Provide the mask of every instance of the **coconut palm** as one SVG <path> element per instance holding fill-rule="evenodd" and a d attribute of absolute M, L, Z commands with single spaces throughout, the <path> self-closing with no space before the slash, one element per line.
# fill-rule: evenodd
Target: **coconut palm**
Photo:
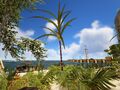
<path fill-rule="evenodd" d="M 43 28 L 48 30 L 51 32 L 49 34 L 45 34 L 40 36 L 35 39 L 35 40 L 41 38 L 41 37 L 45 37 L 48 36 L 46 37 L 52 36 L 56 37 L 58 41 L 60 50 L 60 62 L 61 70 L 63 70 L 62 54 L 62 45 L 65 49 L 64 39 L 63 38 L 63 34 L 66 28 L 70 25 L 73 20 L 75 20 L 75 18 L 69 19 L 71 20 L 66 21 L 66 19 L 70 14 L 72 12 L 68 11 L 65 11 L 65 7 L 64 6 L 61 10 L 60 0 L 58 6 L 58 11 L 57 16 L 53 13 L 51 11 L 38 9 L 37 10 L 41 11 L 50 15 L 55 19 L 52 19 L 42 16 L 34 16 L 31 18 L 39 18 L 44 20 L 50 23 L 55 26 L 56 29 L 55 30 L 48 27 L 43 27 Z M 56 24 L 54 21 L 55 20 L 58 22 Z"/>

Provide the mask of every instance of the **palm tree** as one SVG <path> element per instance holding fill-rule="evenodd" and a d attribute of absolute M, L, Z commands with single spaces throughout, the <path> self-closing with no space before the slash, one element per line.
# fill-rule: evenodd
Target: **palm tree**
<path fill-rule="evenodd" d="M 70 15 L 71 12 L 69 11 L 65 11 L 65 7 L 64 6 L 61 10 L 60 0 L 58 6 L 58 11 L 57 16 L 53 13 L 51 11 L 38 9 L 36 10 L 39 10 L 52 16 L 54 19 L 55 20 L 58 22 L 56 23 L 52 20 L 46 17 L 40 16 L 34 16 L 31 18 L 39 18 L 44 20 L 50 23 L 55 26 L 56 29 L 54 30 L 48 27 L 42 27 L 50 31 L 50 33 L 49 34 L 45 34 L 40 36 L 35 39 L 35 40 L 41 38 L 41 37 L 45 37 L 48 36 L 46 37 L 52 36 L 56 37 L 59 43 L 60 55 L 60 62 L 61 70 L 63 70 L 63 66 L 62 55 L 62 45 L 65 49 L 64 39 L 63 38 L 63 34 L 66 28 L 70 25 L 73 20 L 75 20 L 75 18 L 73 18 L 65 22 L 66 18 Z"/>

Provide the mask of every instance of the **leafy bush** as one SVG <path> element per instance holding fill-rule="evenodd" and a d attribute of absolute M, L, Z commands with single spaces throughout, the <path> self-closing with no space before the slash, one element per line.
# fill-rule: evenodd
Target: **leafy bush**
<path fill-rule="evenodd" d="M 37 75 L 32 73 L 28 73 L 19 79 L 11 81 L 11 83 L 8 88 L 8 90 L 17 90 L 24 87 L 36 87 L 41 90 L 49 90 L 50 88 L 49 82 L 45 82 L 47 81 L 44 79 L 45 75 L 41 72 Z"/>
<path fill-rule="evenodd" d="M 8 82 L 4 75 L 0 74 L 0 90 L 6 90 L 7 86 L 7 82 Z"/>
<path fill-rule="evenodd" d="M 97 69 L 93 68 L 84 68 L 79 66 L 67 65 L 69 66 L 65 66 L 63 71 L 60 70 L 60 67 L 54 66 L 51 67 L 49 72 L 51 72 L 51 77 L 53 77 L 52 79 L 58 82 L 58 84 L 59 84 L 63 87 L 68 89 L 69 90 L 110 90 L 110 86 L 116 86 L 110 82 L 110 80 L 115 79 L 116 74 L 115 70 L 114 70 L 110 68 L 101 68 Z"/>

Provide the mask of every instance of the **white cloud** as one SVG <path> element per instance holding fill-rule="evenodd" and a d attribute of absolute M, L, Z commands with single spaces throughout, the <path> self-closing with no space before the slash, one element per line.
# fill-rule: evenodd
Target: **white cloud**
<path fill-rule="evenodd" d="M 58 51 L 57 51 L 53 49 L 48 49 L 47 53 L 47 57 L 46 60 L 59 60 L 59 55 Z"/>
<path fill-rule="evenodd" d="M 113 36 L 114 36 L 114 32 L 112 28 L 108 26 L 100 26 L 99 21 L 94 21 L 91 26 L 93 27 L 89 28 L 86 28 L 82 29 L 79 33 L 74 36 L 77 37 L 80 39 L 79 43 L 82 49 L 83 47 L 84 49 L 85 44 L 89 50 L 90 53 L 97 52 L 102 52 L 106 49 L 111 45 L 114 43 L 116 43 L 116 39 L 114 42 L 114 40 L 110 41 Z"/>
<path fill-rule="evenodd" d="M 53 30 L 57 29 L 56 28 L 52 23 L 48 22 L 47 22 L 45 26 L 45 27 L 49 28 Z M 56 37 L 52 36 L 49 36 L 48 39 L 48 41 L 52 41 L 56 40 Z M 44 29 L 45 33 L 48 34 L 50 33 L 50 31 L 46 29 Z M 57 20 L 51 19 L 53 22 L 57 24 Z"/>
<path fill-rule="evenodd" d="M 18 32 L 16 36 L 18 38 L 23 37 L 27 38 L 31 38 L 31 36 L 33 36 L 35 32 L 33 31 L 35 30 L 31 30 L 23 31 L 19 28 L 17 27 L 16 26 L 14 30 L 13 28 L 13 30 Z"/>
<path fill-rule="evenodd" d="M 73 58 L 79 56 L 80 49 L 80 45 L 76 43 L 73 42 L 73 43 L 68 46 L 67 45 L 65 49 L 63 49 L 63 51 L 64 59 Z"/>
<path fill-rule="evenodd" d="M 68 47 L 67 45 L 65 49 L 63 48 L 62 47 L 63 56 L 63 60 L 68 60 L 66 59 L 73 58 L 79 56 L 79 52 L 80 48 L 79 44 L 74 43 L 70 44 Z M 47 56 L 46 60 L 60 60 L 59 51 L 59 50 L 52 49 L 48 49 L 47 53 L 48 57 Z M 73 52 L 73 50 L 74 50 L 74 51 Z"/>
<path fill-rule="evenodd" d="M 112 28 L 108 26 L 101 25 L 99 21 L 98 20 L 94 20 L 96 21 L 92 22 L 91 27 L 87 28 L 84 28 L 78 33 L 74 36 L 75 38 L 76 40 L 76 38 L 79 39 L 78 42 L 74 42 L 69 45 L 67 45 L 65 50 L 63 50 L 63 59 L 67 60 L 65 59 L 76 58 L 81 58 L 79 57 L 85 58 L 84 52 L 85 46 L 86 45 L 88 50 L 89 58 L 103 58 L 108 55 L 103 51 L 106 49 L 111 45 L 118 42 L 117 41 L 116 39 L 115 39 L 111 41 L 109 40 L 114 36 L 114 32 L 113 28 Z M 49 58 L 50 55 L 53 56 L 54 56 L 54 60 L 56 58 L 57 61 L 59 57 L 58 57 L 59 55 L 58 50 L 51 49 L 55 52 L 54 53 L 50 53 L 50 50 L 49 53 L 51 54 L 49 55 L 48 56 L 48 60 Z"/>

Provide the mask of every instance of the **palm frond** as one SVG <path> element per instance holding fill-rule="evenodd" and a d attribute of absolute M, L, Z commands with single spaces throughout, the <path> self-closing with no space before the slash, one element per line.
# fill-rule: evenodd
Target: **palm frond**
<path fill-rule="evenodd" d="M 119 34 L 117 34 L 111 38 L 110 41 L 111 41 Z"/>
<path fill-rule="evenodd" d="M 59 0 L 58 7 L 58 15 L 57 19 L 58 29 L 57 29 L 60 34 L 61 25 L 60 21 L 61 23 L 61 13 L 60 6 L 60 2 Z"/>
<path fill-rule="evenodd" d="M 45 13 L 50 15 L 56 19 L 57 19 L 56 15 L 52 12 L 48 10 L 40 9 L 36 9 L 34 10 L 38 10 Z"/>
<path fill-rule="evenodd" d="M 62 16 L 64 15 L 65 8 L 65 5 L 64 5 L 60 13 L 60 17 L 62 20 Z"/>
<path fill-rule="evenodd" d="M 56 34 L 56 31 L 51 29 L 48 27 L 41 27 L 48 30 L 54 34 Z"/>
<path fill-rule="evenodd" d="M 60 11 L 61 4 L 60 6 L 60 2 L 59 0 L 58 7 L 58 19 L 57 17 L 58 21 L 60 19 L 61 9 Z"/>
<path fill-rule="evenodd" d="M 61 22 L 61 26 L 65 20 L 70 14 L 72 12 L 67 12 L 64 16 Z"/>
<path fill-rule="evenodd" d="M 46 21 L 51 23 L 52 24 L 56 27 L 57 30 L 58 28 L 58 27 L 56 23 L 52 20 L 48 18 L 41 16 L 34 16 L 30 18 L 37 18 L 42 19 Z"/>
<path fill-rule="evenodd" d="M 67 27 L 68 26 L 72 23 L 70 22 L 72 22 L 76 19 L 74 18 L 72 19 L 71 19 L 65 23 L 62 29 L 61 33 L 62 35 L 64 31 Z"/>
<path fill-rule="evenodd" d="M 39 39 L 40 38 L 45 37 L 48 36 L 46 37 L 51 36 L 55 36 L 55 34 L 45 34 L 40 36 L 38 36 L 35 40 Z"/>

